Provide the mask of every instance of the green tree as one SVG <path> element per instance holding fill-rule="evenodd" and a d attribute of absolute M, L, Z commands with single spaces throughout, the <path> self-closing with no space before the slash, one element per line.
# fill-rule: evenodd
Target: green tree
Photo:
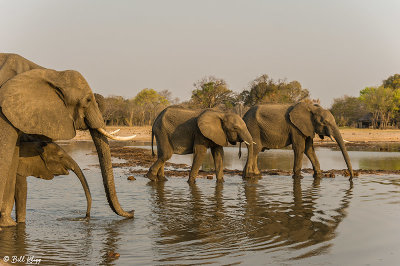
<path fill-rule="evenodd" d="M 346 95 L 340 98 L 335 98 L 330 111 L 334 116 L 336 121 L 339 126 L 354 126 L 361 117 L 368 113 L 368 111 L 363 101 L 358 97 L 352 97 Z"/>
<path fill-rule="evenodd" d="M 251 106 L 262 103 L 292 103 L 300 101 L 309 98 L 309 92 L 307 89 L 303 89 L 301 85 L 298 81 L 294 81 L 288 82 L 285 80 L 281 80 L 275 81 L 265 74 L 258 77 L 250 83 L 248 90 L 244 90 L 241 95 L 246 106 Z"/>
<path fill-rule="evenodd" d="M 227 106 L 231 105 L 232 101 L 233 93 L 228 87 L 227 83 L 223 79 L 219 79 L 213 76 L 208 76 L 194 83 L 195 90 L 192 91 L 192 95 L 190 101 L 193 106 L 201 108 L 213 108 L 222 105 Z"/>
<path fill-rule="evenodd" d="M 383 129 L 387 127 L 389 123 L 399 109 L 400 99 L 400 89 L 394 90 L 389 87 L 380 86 L 378 87 L 367 87 L 360 92 L 360 100 L 364 102 L 367 108 L 373 115 L 373 119 L 372 123 L 374 128 L 378 128 L 378 121 L 380 121 L 379 127 Z"/>
<path fill-rule="evenodd" d="M 395 74 L 389 77 L 385 80 L 383 82 L 383 86 L 386 87 L 390 88 L 394 90 L 400 89 L 400 74 Z"/>
<path fill-rule="evenodd" d="M 136 109 L 132 109 L 131 116 L 133 121 L 135 115 L 139 117 L 140 125 L 151 125 L 155 118 L 158 113 L 167 106 L 169 105 L 169 101 L 165 97 L 161 95 L 153 89 L 144 88 L 130 101 L 134 104 L 132 105 L 137 107 Z"/>

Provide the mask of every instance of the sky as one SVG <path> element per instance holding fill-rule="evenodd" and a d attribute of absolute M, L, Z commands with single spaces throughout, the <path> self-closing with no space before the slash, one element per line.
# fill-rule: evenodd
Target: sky
<path fill-rule="evenodd" d="M 133 97 L 143 88 L 152 88 L 159 91 L 167 89 L 182 100 L 189 100 L 193 88 L 193 83 L 209 75 L 224 79 L 232 91 L 239 92 L 248 88 L 250 82 L 264 73 L 274 79 L 297 80 L 310 91 L 312 99 L 320 99 L 322 106 L 330 107 L 334 99 L 344 95 L 359 96 L 359 91 L 368 86 L 379 86 L 384 79 L 400 71 L 400 1 L 396 0 L 248 0 L 244 1 L 228 0 L 160 0 L 132 1 L 32 0 L 0 0 L 1 13 L 0 20 L 0 52 L 16 53 L 42 66 L 58 70 L 74 69 L 82 73 L 89 83 L 93 91 L 105 95 L 120 95 L 127 98 Z"/>

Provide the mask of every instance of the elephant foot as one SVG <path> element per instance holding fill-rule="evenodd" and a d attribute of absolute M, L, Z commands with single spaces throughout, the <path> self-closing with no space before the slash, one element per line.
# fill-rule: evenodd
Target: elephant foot
<path fill-rule="evenodd" d="M 190 178 L 186 181 L 190 184 L 194 184 L 196 182 L 194 177 L 188 177 Z"/>
<path fill-rule="evenodd" d="M 314 172 L 313 177 L 315 179 L 322 178 L 323 176 L 321 171 L 316 171 L 318 172 Z"/>
<path fill-rule="evenodd" d="M 243 179 L 259 178 L 263 177 L 262 176 L 260 172 L 258 173 L 247 173 L 243 175 Z"/>
<path fill-rule="evenodd" d="M 152 174 L 149 170 L 145 176 L 152 181 L 157 181 L 157 175 Z"/>
<path fill-rule="evenodd" d="M 300 174 L 295 174 L 291 176 L 293 177 L 291 178 L 296 179 L 303 179 L 303 176 Z"/>
<path fill-rule="evenodd" d="M 157 180 L 163 182 L 168 181 L 168 179 L 164 176 L 157 176 Z"/>
<path fill-rule="evenodd" d="M 26 219 L 24 218 L 17 218 L 17 223 L 25 223 L 26 221 Z"/>
<path fill-rule="evenodd" d="M 221 178 L 217 178 L 216 181 L 218 183 L 223 183 L 224 182 L 224 178 L 222 176 Z"/>
<path fill-rule="evenodd" d="M 15 226 L 18 224 L 9 216 L 2 216 L 0 219 L 0 226 L 3 227 L 10 227 Z"/>

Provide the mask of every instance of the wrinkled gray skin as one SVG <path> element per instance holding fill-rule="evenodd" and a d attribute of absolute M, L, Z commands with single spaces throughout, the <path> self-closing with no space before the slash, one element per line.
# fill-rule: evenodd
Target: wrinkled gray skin
<path fill-rule="evenodd" d="M 352 179 L 353 172 L 350 160 L 343 140 L 338 127 L 332 114 L 318 105 L 310 103 L 301 102 L 294 105 L 272 104 L 256 105 L 249 109 L 246 113 L 243 118 L 255 142 L 252 160 L 248 163 L 251 165 L 249 173 L 254 176 L 260 176 L 260 172 L 257 166 L 258 153 L 267 149 L 277 149 L 285 147 L 291 144 L 294 152 L 293 178 L 301 178 L 301 171 L 303 152 L 308 157 L 312 164 L 314 172 L 314 178 L 320 178 L 321 174 L 320 165 L 314 149 L 313 142 L 314 135 L 318 134 L 322 139 L 326 136 L 334 138 L 339 146 L 341 150 Z"/>
<path fill-rule="evenodd" d="M 15 206 L 16 218 L 18 223 L 24 223 L 26 218 L 27 183 L 27 177 L 32 176 L 46 180 L 50 180 L 59 175 L 68 175 L 70 169 L 74 172 L 80 181 L 85 193 L 87 203 L 86 218 L 90 218 L 90 212 L 92 199 L 88 184 L 82 171 L 78 164 L 58 145 L 52 142 L 42 142 L 38 141 L 30 142 L 26 142 L 20 141 L 20 156 L 17 171 L 17 176 L 15 188 Z"/>
<path fill-rule="evenodd" d="M 217 181 L 223 182 L 223 146 L 227 146 L 229 141 L 232 145 L 246 140 L 249 153 L 248 162 L 252 156 L 253 143 L 252 138 L 243 120 L 237 114 L 223 112 L 211 109 L 201 110 L 194 110 L 188 109 L 178 106 L 170 106 L 163 110 L 155 120 L 152 129 L 152 148 L 153 146 L 153 136 L 155 136 L 157 141 L 157 151 L 158 159 L 150 168 L 146 176 L 153 181 L 160 181 L 165 180 L 164 173 L 164 165 L 167 160 L 171 158 L 172 154 L 194 154 L 192 167 L 189 176 L 188 182 L 194 182 L 202 162 L 206 154 L 207 148 L 210 148 L 214 161 Z"/>
<path fill-rule="evenodd" d="M 0 226 L 12 226 L 16 224 L 8 214 L 12 208 L 14 199 L 16 175 L 19 159 L 20 136 L 24 134 L 38 135 L 41 139 L 54 140 L 64 140 L 74 138 L 78 129 L 84 130 L 89 129 L 98 154 L 106 195 L 111 209 L 119 215 L 129 218 L 133 217 L 133 213 L 124 211 L 120 205 L 116 194 L 108 139 L 98 130 L 105 129 L 104 121 L 91 89 L 86 81 L 80 73 L 72 70 L 58 71 L 43 68 L 18 55 L 12 54 L 0 54 L 0 146 L 0 187 L 1 211 Z"/>

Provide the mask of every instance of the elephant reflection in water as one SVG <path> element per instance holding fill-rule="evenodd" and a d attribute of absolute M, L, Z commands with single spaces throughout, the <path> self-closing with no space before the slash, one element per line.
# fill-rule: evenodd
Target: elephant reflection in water
<path fill-rule="evenodd" d="M 16 226 L 7 228 L 1 231 L 0 238 L 0 266 L 3 260 L 3 256 L 10 254 L 13 256 L 23 256 L 29 254 L 30 250 L 27 243 L 27 239 L 26 227 L 25 223 L 20 223 Z M 8 263 L 4 265 L 9 265 Z M 10 264 L 13 265 L 15 264 Z"/>
<path fill-rule="evenodd" d="M 265 250 L 280 247 L 288 247 L 296 249 L 300 249 L 325 242 L 335 238 L 335 230 L 345 217 L 352 195 L 352 182 L 340 200 L 339 206 L 334 209 L 335 215 L 319 217 L 323 210 L 319 211 L 317 204 L 320 193 L 320 180 L 316 179 L 308 190 L 302 190 L 300 179 L 293 179 L 293 199 L 284 196 L 283 200 L 276 200 L 277 194 L 270 194 L 255 180 L 250 180 L 243 184 L 243 190 L 237 194 L 224 189 L 224 184 L 216 184 L 213 196 L 208 196 L 194 184 L 190 186 L 190 194 L 187 199 L 182 200 L 182 194 L 174 194 L 174 188 L 165 188 L 164 184 L 153 184 L 152 202 L 157 219 L 155 223 L 159 234 L 155 247 L 166 256 L 173 256 L 174 258 L 185 257 L 186 253 L 179 254 L 170 245 L 191 245 L 191 249 L 197 249 L 202 256 L 209 256 L 210 247 L 220 250 L 222 246 L 225 254 L 234 253 L 236 248 L 240 247 L 243 252 L 243 241 L 247 242 L 246 249 L 251 250 L 257 244 L 257 250 Z M 320 249 L 325 249 L 330 246 L 325 244 Z M 302 256 L 310 256 L 311 252 Z M 259 243 L 265 243 L 262 247 Z"/>
<path fill-rule="evenodd" d="M 350 200 L 352 196 L 352 191 L 353 185 L 350 181 L 350 186 L 345 192 L 339 206 L 334 211 L 338 214 L 325 217 L 318 218 L 319 212 L 317 205 L 318 198 L 321 194 L 320 179 L 315 179 L 311 187 L 307 190 L 302 191 L 300 179 L 293 179 L 293 201 L 289 203 L 265 200 L 265 197 L 259 195 L 259 189 L 255 186 L 248 184 L 244 185 L 246 201 L 244 230 L 249 238 L 256 240 L 258 242 L 268 242 L 268 248 L 272 248 L 290 246 L 295 249 L 299 249 L 325 242 L 334 238 L 336 229 L 346 216 L 345 210 L 349 207 Z M 329 248 L 330 244 L 320 247 L 320 251 Z M 304 253 L 303 257 L 313 255 Z"/>

